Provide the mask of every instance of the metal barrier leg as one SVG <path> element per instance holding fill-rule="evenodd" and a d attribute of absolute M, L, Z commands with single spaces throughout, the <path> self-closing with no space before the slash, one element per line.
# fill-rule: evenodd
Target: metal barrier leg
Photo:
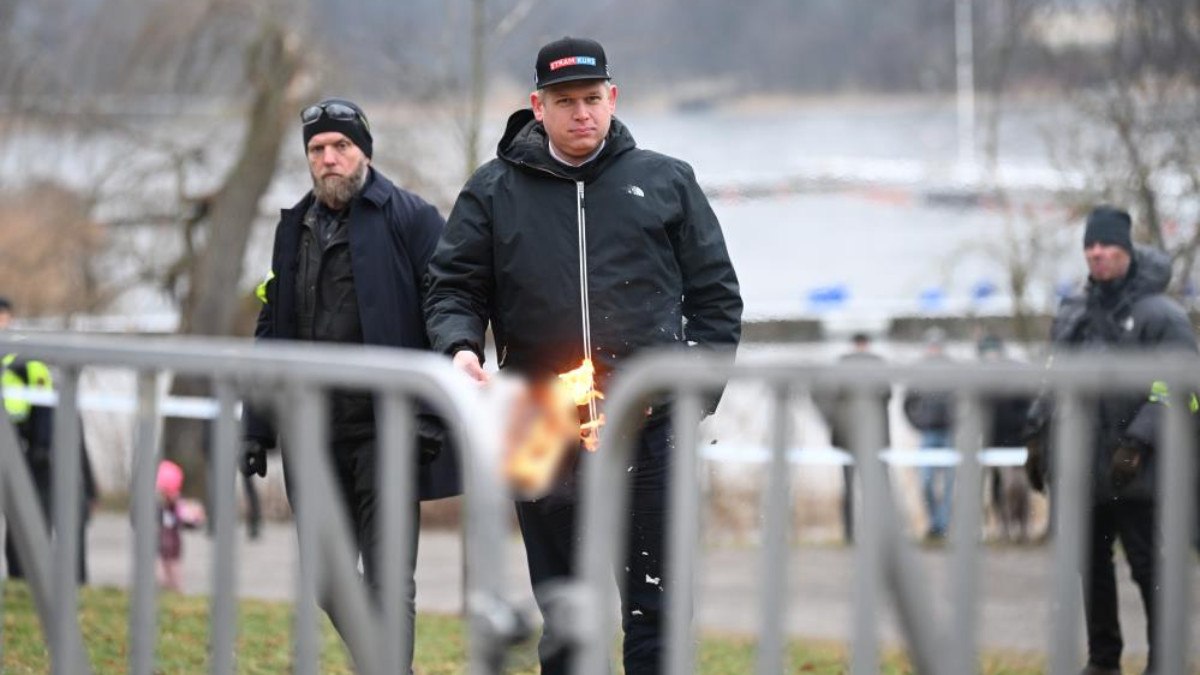
<path fill-rule="evenodd" d="M 890 507 L 890 491 L 885 485 L 886 478 L 877 455 L 878 449 L 884 444 L 879 432 L 882 422 L 877 399 L 868 390 L 857 390 L 852 399 L 853 419 L 859 420 L 852 432 L 853 453 L 857 461 L 863 488 L 863 509 L 862 526 L 854 551 L 853 627 L 851 671 L 855 675 L 876 675 L 879 671 L 877 622 L 881 584 L 885 531 L 884 517 Z"/>
<path fill-rule="evenodd" d="M 315 463 L 326 446 L 326 410 L 318 392 L 298 389 L 293 394 L 294 400 L 290 401 L 286 452 L 294 454 L 294 472 L 289 472 L 288 480 L 295 479 L 297 484 L 293 492 L 295 498 L 292 507 L 296 515 L 299 567 L 295 622 L 293 637 L 293 672 L 297 675 L 318 675 L 320 641 L 317 620 L 317 602 L 322 563 L 321 548 L 318 541 L 321 503 L 318 499 Z"/>
<path fill-rule="evenodd" d="M 674 444 L 669 488 L 670 506 L 668 513 L 669 533 L 667 556 L 669 575 L 663 582 L 666 593 L 666 634 L 668 639 L 665 652 L 666 665 L 665 672 L 675 675 L 689 675 L 694 672 L 695 632 L 692 613 L 697 561 L 700 555 L 699 536 L 700 521 L 698 483 L 696 476 L 697 458 L 697 432 L 701 414 L 701 404 L 697 393 L 689 391 L 679 395 L 672 422 L 674 429 Z"/>
<path fill-rule="evenodd" d="M 1086 469 L 1091 464 L 1093 455 L 1086 413 L 1079 393 L 1071 388 L 1060 391 L 1056 416 L 1053 450 L 1054 481 L 1051 496 L 1056 502 L 1057 520 L 1054 524 L 1055 542 L 1055 564 L 1051 591 L 1053 624 L 1048 648 L 1052 675 L 1073 675 L 1080 668 L 1079 645 L 1081 585 L 1080 580 L 1083 559 L 1090 539 L 1090 520 L 1087 515 L 1091 502 L 1091 482 Z"/>
<path fill-rule="evenodd" d="M 156 671 L 154 657 L 157 629 L 157 609 L 156 561 L 159 521 L 157 516 L 156 477 L 160 454 L 160 433 L 161 427 L 157 376 L 151 372 L 141 372 L 137 379 L 138 404 L 131 490 L 132 496 L 132 517 L 134 536 L 134 558 L 131 582 L 132 594 L 130 610 L 130 672 L 134 675 L 150 675 Z"/>
<path fill-rule="evenodd" d="M 1158 528 L 1161 551 L 1161 567 L 1157 577 L 1157 614 L 1151 649 L 1156 673 L 1186 673 L 1189 648 L 1191 590 L 1192 544 L 1195 533 L 1196 488 L 1196 464 L 1192 422 L 1183 395 L 1178 395 L 1175 404 L 1166 408 L 1160 437 L 1163 441 L 1157 451 L 1159 462 Z M 1169 391 L 1188 392 L 1193 388 L 1173 381 Z"/>
<path fill-rule="evenodd" d="M 593 461 L 587 462 L 583 475 L 584 483 L 581 541 L 577 557 L 576 569 L 582 585 L 578 596 L 575 614 L 580 633 L 594 637 L 582 641 L 574 654 L 571 672 L 577 675 L 608 675 L 611 647 L 616 628 L 606 591 L 611 583 L 613 565 L 623 566 L 627 537 L 626 528 L 630 497 L 625 486 L 625 470 L 632 457 L 632 443 L 644 418 L 644 406 L 631 403 L 623 408 L 609 403 L 607 431 Z M 676 436 L 676 449 L 682 447 Z"/>
<path fill-rule="evenodd" d="M 982 477 L 978 454 L 982 448 L 982 430 L 988 427 L 978 394 L 971 393 L 960 396 L 956 414 L 956 447 L 960 454 L 961 460 L 955 472 L 954 482 L 956 486 L 952 525 L 953 531 L 952 587 L 953 597 L 953 623 L 955 627 L 955 639 L 948 642 L 950 672 L 967 674 L 978 672 L 978 592 L 979 542 L 981 535 L 982 507 L 981 499 Z"/>
<path fill-rule="evenodd" d="M 209 486 L 215 529 L 215 538 L 213 576 L 213 596 L 210 611 L 210 636 L 211 672 L 220 675 L 231 675 L 234 671 L 234 653 L 237 623 L 236 602 L 237 579 L 236 570 L 236 495 L 234 489 L 237 476 L 236 457 L 239 446 L 239 426 L 235 417 L 235 393 L 231 383 L 220 381 L 214 386 L 218 404 L 218 416 L 210 450 L 211 470 Z"/>
<path fill-rule="evenodd" d="M 327 412 L 324 392 L 297 384 L 292 392 L 295 403 L 289 411 L 289 451 L 295 452 L 288 471 L 294 470 L 298 481 L 294 506 L 297 512 L 301 588 L 297 609 L 297 626 L 294 638 L 298 671 L 315 674 L 319 660 L 316 616 L 312 601 L 316 599 L 329 614 L 347 647 L 360 673 L 380 673 L 377 617 L 351 553 L 355 548 L 348 533 L 350 524 L 333 480 L 326 442 Z"/>
<path fill-rule="evenodd" d="M 383 639 L 378 641 L 381 648 L 380 663 L 388 674 L 409 672 L 413 653 L 413 616 L 410 612 L 413 582 L 407 562 L 416 553 L 412 550 L 417 523 L 413 519 L 414 479 L 412 468 L 416 462 L 414 427 L 412 421 L 413 407 L 403 395 L 389 392 L 379 398 L 380 411 L 380 433 L 377 446 L 379 469 L 379 493 L 382 515 L 382 542 L 378 552 L 379 559 L 375 568 L 380 578 L 380 603 L 383 614 Z"/>
<path fill-rule="evenodd" d="M 79 369 L 71 367 L 63 370 L 59 390 L 59 404 L 54 416 L 52 461 L 53 471 L 51 510 L 54 527 L 52 539 L 54 591 L 54 622 L 50 634 L 52 670 L 56 675 L 76 675 L 85 669 L 86 654 L 71 636 L 78 631 L 78 562 L 79 556 L 77 532 L 81 515 L 82 471 L 80 459 L 80 426 L 77 401 L 78 397 Z"/>
<path fill-rule="evenodd" d="M 787 591 L 787 578 L 791 521 L 791 507 L 790 490 L 791 474 L 787 451 L 791 433 L 791 422 L 789 406 L 789 389 L 781 386 L 774 391 L 772 415 L 771 461 L 769 467 L 768 489 L 763 508 L 765 517 L 765 543 L 762 560 L 762 616 L 757 661 L 758 675 L 774 675 L 785 672 L 786 644 L 784 632 Z"/>
<path fill-rule="evenodd" d="M 469 656 L 468 675 L 492 675 L 502 671 L 505 647 L 520 629 L 519 618 L 503 596 L 505 584 L 504 548 L 508 539 L 511 505 L 500 485 L 502 448 L 500 436 L 502 396 L 490 396 L 473 405 L 471 424 L 460 423 L 454 430 L 460 453 L 460 464 L 463 474 L 466 515 L 467 604 L 469 619 L 468 652 Z"/>

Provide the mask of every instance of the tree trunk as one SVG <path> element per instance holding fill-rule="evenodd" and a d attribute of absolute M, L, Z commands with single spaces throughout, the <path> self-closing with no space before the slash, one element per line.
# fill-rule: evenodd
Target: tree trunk
<path fill-rule="evenodd" d="M 294 105 L 289 96 L 290 85 L 300 66 L 299 54 L 288 45 L 285 27 L 268 17 L 263 23 L 257 38 L 247 49 L 247 75 L 254 95 L 247 115 L 246 131 L 238 159 L 219 189 L 205 200 L 207 236 L 190 270 L 188 294 L 181 309 L 180 333 L 192 335 L 225 336 L 234 334 L 241 294 L 239 290 L 248 238 L 259 212 L 259 204 L 275 173 L 286 120 Z M 191 477 L 186 484 L 190 495 L 206 494 L 205 421 L 171 419 L 164 428 L 164 453 L 180 464 Z M 204 379 L 179 378 L 173 383 L 172 394 L 186 396 L 205 396 L 210 394 L 210 383 Z"/>

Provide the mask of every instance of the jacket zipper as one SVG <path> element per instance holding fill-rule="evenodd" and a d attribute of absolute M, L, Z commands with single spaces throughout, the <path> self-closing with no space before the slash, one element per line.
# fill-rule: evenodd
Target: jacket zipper
<path fill-rule="evenodd" d="M 578 237 L 582 332 L 584 359 L 590 359 L 592 351 L 590 319 L 590 299 L 588 277 L 587 242 L 585 199 L 585 184 L 581 180 L 576 183 Z M 591 399 L 588 403 L 589 417 L 589 422 L 597 420 L 597 410 L 595 400 Z"/>

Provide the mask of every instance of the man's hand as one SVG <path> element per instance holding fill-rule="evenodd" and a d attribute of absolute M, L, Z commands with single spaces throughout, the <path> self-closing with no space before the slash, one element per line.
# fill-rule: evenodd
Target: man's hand
<path fill-rule="evenodd" d="M 482 384 L 487 383 L 490 379 L 490 375 L 483 369 L 478 356 L 472 351 L 468 349 L 464 349 L 455 353 L 453 357 L 453 364 L 455 368 L 466 374 L 474 380 Z"/>
<path fill-rule="evenodd" d="M 1110 467 L 1109 475 L 1112 486 L 1116 490 L 1121 490 L 1134 481 L 1141 465 L 1144 448 L 1135 442 L 1126 441 L 1121 443 L 1114 451 Z"/>
<path fill-rule="evenodd" d="M 266 450 L 259 441 L 253 440 L 247 440 L 243 442 L 241 461 L 241 470 L 244 475 L 249 476 L 256 474 L 261 477 L 265 477 L 267 472 Z"/>
<path fill-rule="evenodd" d="M 1044 438 L 1041 433 L 1037 433 L 1026 439 L 1027 458 L 1024 466 L 1027 477 L 1031 486 L 1036 492 L 1045 493 L 1045 449 Z"/>

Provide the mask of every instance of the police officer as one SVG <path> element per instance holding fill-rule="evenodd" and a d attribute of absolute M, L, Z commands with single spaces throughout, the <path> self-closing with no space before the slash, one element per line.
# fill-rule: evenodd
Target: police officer
<path fill-rule="evenodd" d="M 24 396 L 5 395 L 4 402 L 6 413 L 16 429 L 44 518 L 51 524 L 52 512 L 52 441 L 54 408 L 32 403 Z M 2 368 L 3 390 L 54 391 L 51 370 L 41 361 L 21 358 L 16 354 L 8 354 L 0 358 Z M 90 460 L 81 438 L 82 501 L 77 530 L 78 556 L 77 578 L 80 583 L 87 582 L 86 530 L 87 520 L 97 496 L 97 490 Z M 24 571 L 11 538 L 6 538 L 5 553 L 9 576 L 13 578 L 24 578 Z M 0 298 L 0 330 L 6 329 L 11 321 L 13 310 L 11 302 L 5 298 Z"/>
<path fill-rule="evenodd" d="M 1118 615 L 1117 588 L 1113 557 L 1114 544 L 1119 539 L 1143 600 L 1151 648 L 1147 672 L 1154 671 L 1156 522 L 1155 517 L 1155 447 L 1157 443 L 1158 417 L 1169 394 L 1160 383 L 1147 383 L 1147 393 L 1139 395 L 1112 394 L 1099 399 L 1094 419 L 1091 521 L 1091 546 L 1085 557 L 1084 590 L 1089 661 L 1084 675 L 1119 675 L 1123 644 Z M 1063 300 L 1053 323 L 1051 337 L 1055 349 L 1110 356 L 1147 350 L 1198 350 L 1186 312 L 1165 294 L 1172 270 L 1166 253 L 1132 245 L 1130 214 L 1110 206 L 1098 206 L 1087 217 L 1083 248 L 1089 274 L 1082 291 Z M 1030 429 L 1038 433 L 1030 442 L 1027 470 L 1035 489 L 1045 489 L 1048 463 L 1043 440 L 1049 419 L 1049 407 L 1044 399 L 1035 403 L 1030 412 Z"/>

